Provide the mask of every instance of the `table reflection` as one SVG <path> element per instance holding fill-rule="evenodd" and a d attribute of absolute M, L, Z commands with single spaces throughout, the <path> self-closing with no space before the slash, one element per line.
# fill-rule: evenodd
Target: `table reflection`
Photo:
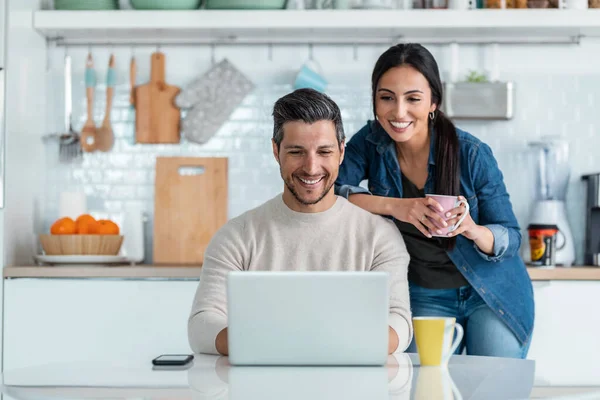
<path fill-rule="evenodd" d="M 225 356 L 196 355 L 192 366 L 186 369 L 155 370 L 148 364 L 125 360 L 123 364 L 88 362 L 43 365 L 6 371 L 4 375 L 3 399 L 135 399 L 185 400 L 189 399 L 228 400 L 304 399 L 309 400 L 332 399 L 391 399 L 431 400 L 444 399 L 463 400 L 528 399 L 534 383 L 535 362 L 530 360 L 485 357 L 453 356 L 447 369 L 435 367 L 419 367 L 417 354 L 397 354 L 389 357 L 386 366 L 378 367 L 307 366 L 303 367 L 231 366 Z"/>
<path fill-rule="evenodd" d="M 306 366 L 299 367 L 251 366 L 231 366 L 226 357 L 199 357 L 188 373 L 189 384 L 195 399 L 219 399 L 242 400 L 265 399 L 312 399 L 316 400 L 327 399 L 409 399 L 413 380 L 413 364 L 409 354 L 390 355 L 386 366 L 377 367 L 323 366 L 314 367 Z"/>
<path fill-rule="evenodd" d="M 245 367 L 231 366 L 226 357 L 201 357 L 196 359 L 194 366 L 188 372 L 189 384 L 195 399 L 230 399 L 235 400 L 276 399 L 388 399 L 392 400 L 407 399 L 417 400 L 446 399 L 463 400 L 528 399 L 534 384 L 535 362 L 530 360 L 507 359 L 484 357 L 452 357 L 448 368 L 432 367 L 419 367 L 417 355 L 397 354 L 389 357 L 386 367 Z"/>

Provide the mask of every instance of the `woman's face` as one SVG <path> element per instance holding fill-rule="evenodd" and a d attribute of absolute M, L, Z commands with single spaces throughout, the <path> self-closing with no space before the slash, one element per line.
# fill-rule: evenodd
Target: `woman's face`
<path fill-rule="evenodd" d="M 376 115 L 379 122 L 394 141 L 400 143 L 409 141 L 412 137 L 422 137 L 428 134 L 429 113 L 435 110 L 437 106 L 431 102 L 431 91 L 428 81 L 421 73 L 411 66 L 406 65 L 389 69 L 381 76 L 376 90 L 375 105 Z"/>

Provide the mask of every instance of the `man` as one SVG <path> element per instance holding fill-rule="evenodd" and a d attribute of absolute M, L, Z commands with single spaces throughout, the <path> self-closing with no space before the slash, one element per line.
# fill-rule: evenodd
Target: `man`
<path fill-rule="evenodd" d="M 280 167 L 280 172 L 285 184 L 283 193 L 261 205 L 231 220 L 216 233 L 206 250 L 199 284 L 188 323 L 188 335 L 192 350 L 196 353 L 228 354 L 226 289 L 227 275 L 229 271 L 270 270 L 384 271 L 389 274 L 390 292 L 389 334 L 388 353 L 399 352 L 405 350 L 412 338 L 412 329 L 407 278 L 408 254 L 402 236 L 392 222 L 364 210 L 334 194 L 334 183 L 344 156 L 344 135 L 340 111 L 337 105 L 327 96 L 311 89 L 299 89 L 279 99 L 273 108 L 274 130 L 272 141 L 273 154 Z"/>

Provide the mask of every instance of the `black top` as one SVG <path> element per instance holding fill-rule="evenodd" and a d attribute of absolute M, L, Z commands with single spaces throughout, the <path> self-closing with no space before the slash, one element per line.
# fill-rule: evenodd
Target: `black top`
<path fill-rule="evenodd" d="M 423 235 L 414 225 L 400 221 L 395 220 L 396 225 L 402 234 L 408 251 L 410 255 L 410 261 L 408 269 L 408 277 L 409 281 L 426 288 L 437 289 L 446 289 L 457 288 L 470 285 L 448 256 L 442 245 L 442 239 L 434 237 L 430 239 Z M 409 180 L 402 173 L 403 198 L 408 198 L 425 197 L 424 189 L 420 189 Z"/>

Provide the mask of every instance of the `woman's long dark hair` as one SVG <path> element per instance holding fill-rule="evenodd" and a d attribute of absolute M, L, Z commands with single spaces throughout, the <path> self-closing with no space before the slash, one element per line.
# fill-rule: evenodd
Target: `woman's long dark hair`
<path fill-rule="evenodd" d="M 437 63 L 432 54 L 420 44 L 408 43 L 393 46 L 383 53 L 376 62 L 372 75 L 372 91 L 373 111 L 376 118 L 376 93 L 381 76 L 391 68 L 410 65 L 422 74 L 427 80 L 431 89 L 431 102 L 437 105 L 434 118 L 429 120 L 429 130 L 435 130 L 435 194 L 459 196 L 460 192 L 460 178 L 459 145 L 455 126 L 443 113 L 440 108 L 443 100 L 443 88 Z M 446 249 L 454 248 L 456 238 L 444 239 Z"/>

